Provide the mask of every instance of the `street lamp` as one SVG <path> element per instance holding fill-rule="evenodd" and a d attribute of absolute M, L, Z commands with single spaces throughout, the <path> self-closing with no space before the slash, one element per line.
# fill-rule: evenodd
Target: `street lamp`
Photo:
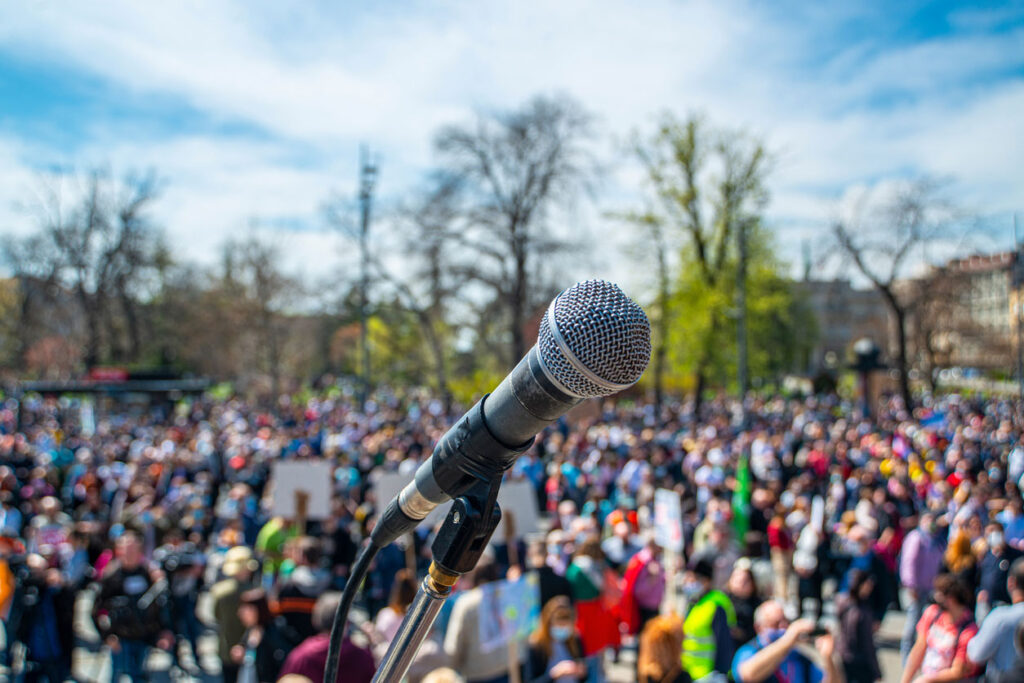
<path fill-rule="evenodd" d="M 853 344 L 854 362 L 849 366 L 859 374 L 863 411 L 866 417 L 871 417 L 870 393 L 870 378 L 873 371 L 886 368 L 880 360 L 881 348 L 871 339 L 866 337 L 860 339 Z"/>

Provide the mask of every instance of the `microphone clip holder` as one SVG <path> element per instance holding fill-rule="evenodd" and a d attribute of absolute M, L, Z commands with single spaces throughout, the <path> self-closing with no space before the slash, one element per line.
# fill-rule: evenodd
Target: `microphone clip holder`
<path fill-rule="evenodd" d="M 424 579 L 373 679 L 373 683 L 397 683 L 403 679 L 420 645 L 429 632 L 445 600 L 450 596 L 452 587 L 461 575 L 475 567 L 501 518 L 501 511 L 496 499 L 502 480 L 502 472 L 496 472 L 488 479 L 479 479 L 463 494 L 455 499 L 431 546 L 433 558 L 428 574 Z"/>
<path fill-rule="evenodd" d="M 501 511 L 496 499 L 502 481 L 499 474 L 490 481 L 479 481 L 463 495 L 455 499 L 431 547 L 434 564 L 449 573 L 461 575 L 472 569 L 480 558 L 501 518 Z"/>

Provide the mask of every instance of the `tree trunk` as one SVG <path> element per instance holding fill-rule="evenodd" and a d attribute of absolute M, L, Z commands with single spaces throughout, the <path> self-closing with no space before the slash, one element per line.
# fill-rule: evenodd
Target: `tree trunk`
<path fill-rule="evenodd" d="M 121 301 L 121 305 L 126 321 L 128 343 L 127 348 L 127 356 L 129 361 L 134 362 L 138 362 L 141 352 L 141 340 L 139 319 L 136 311 L 134 303 L 126 291 L 123 288 L 120 297 Z"/>
<path fill-rule="evenodd" d="M 908 412 L 912 411 L 914 406 L 909 382 L 909 372 L 906 354 L 907 349 L 906 316 L 902 308 L 893 301 L 891 304 L 897 328 L 897 369 L 899 377 L 900 392 Z"/>
<path fill-rule="evenodd" d="M 700 408 L 702 404 L 702 396 L 707 384 L 707 375 L 713 352 L 713 347 L 718 325 L 717 319 L 712 317 L 711 325 L 704 340 L 700 358 L 697 363 L 695 371 L 696 382 L 694 411 L 695 419 L 699 421 L 700 415 Z"/>
<path fill-rule="evenodd" d="M 451 394 L 447 380 L 447 370 L 444 355 L 444 348 L 439 336 L 435 331 L 433 323 L 428 314 L 422 311 L 417 311 L 417 316 L 427 341 L 434 362 L 435 380 L 438 386 L 438 390 L 447 412 L 451 406 Z"/>
<path fill-rule="evenodd" d="M 85 290 L 79 287 L 79 300 L 85 317 L 87 333 L 86 347 L 84 357 L 86 368 L 90 369 L 98 365 L 100 361 L 101 334 L 99 320 L 98 303 L 90 300 L 91 298 Z"/>
<path fill-rule="evenodd" d="M 660 412 L 664 395 L 664 371 L 669 323 L 669 308 L 670 286 L 664 246 L 659 245 L 658 252 L 658 273 L 659 287 L 658 302 L 659 312 L 657 323 L 656 337 L 653 362 L 654 384 L 654 396 L 656 413 Z"/>
<path fill-rule="evenodd" d="M 702 404 L 702 397 L 705 389 L 706 381 L 706 371 L 702 362 L 697 368 L 695 372 L 695 388 L 693 414 L 694 424 L 699 423 Z"/>
<path fill-rule="evenodd" d="M 906 312 L 900 304 L 891 288 L 876 285 L 888 305 L 896 327 L 897 342 L 896 361 L 900 393 L 908 412 L 913 411 L 913 404 L 909 381 L 908 366 L 906 355 L 907 349 Z"/>
<path fill-rule="evenodd" d="M 656 411 L 660 411 L 663 401 L 663 380 L 666 349 L 666 343 L 664 339 L 664 329 L 659 329 L 658 338 L 654 350 L 653 366 L 654 384 L 654 401 Z M 659 328 L 663 328 L 662 327 L 659 320 Z"/>
<path fill-rule="evenodd" d="M 27 355 L 32 343 L 31 330 L 35 327 L 33 318 L 34 308 L 28 291 L 27 278 L 20 277 L 18 290 L 21 300 L 19 321 L 16 328 L 18 337 L 18 347 L 16 365 L 24 369 Z"/>

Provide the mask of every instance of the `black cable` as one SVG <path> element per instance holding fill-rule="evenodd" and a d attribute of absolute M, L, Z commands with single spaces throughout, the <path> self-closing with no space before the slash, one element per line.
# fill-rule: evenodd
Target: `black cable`
<path fill-rule="evenodd" d="M 372 542 L 368 542 L 362 549 L 353 565 L 352 570 L 344 589 L 341 600 L 335 613 L 331 630 L 329 646 L 323 679 L 325 683 L 336 683 L 338 672 L 340 651 L 350 609 L 360 586 L 365 578 L 371 563 L 379 550 L 379 546 Z"/>

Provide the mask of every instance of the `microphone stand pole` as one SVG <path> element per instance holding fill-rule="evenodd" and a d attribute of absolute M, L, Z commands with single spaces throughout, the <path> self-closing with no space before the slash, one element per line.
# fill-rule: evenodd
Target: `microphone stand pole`
<path fill-rule="evenodd" d="M 462 496 L 456 498 L 432 545 L 433 561 L 396 635 L 390 645 L 371 683 L 401 683 L 419 647 L 429 632 L 444 602 L 451 593 L 452 587 L 460 576 L 475 566 L 501 517 L 501 511 L 496 501 L 501 479 L 500 472 L 488 480 L 480 479 Z"/>

